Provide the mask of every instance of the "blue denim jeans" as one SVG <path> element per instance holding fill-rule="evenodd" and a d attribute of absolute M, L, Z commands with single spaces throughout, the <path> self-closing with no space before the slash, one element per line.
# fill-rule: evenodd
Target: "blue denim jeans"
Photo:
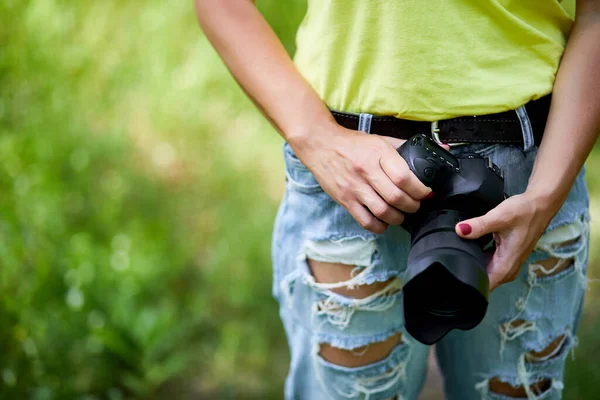
<path fill-rule="evenodd" d="M 272 246 L 274 269 L 273 294 L 280 303 L 280 315 L 286 332 L 291 353 L 291 363 L 285 386 L 285 398 L 290 400 L 351 399 L 417 399 L 425 380 L 429 347 L 414 340 L 404 329 L 401 287 L 410 245 L 408 233 L 399 226 L 390 226 L 384 234 L 374 234 L 360 227 L 348 212 L 327 195 L 311 173 L 294 154 L 288 144 L 283 146 L 286 169 L 286 190 L 276 220 Z M 467 331 L 454 330 L 434 346 L 444 379 L 446 398 L 459 400 L 511 399 L 490 389 L 490 380 L 526 388 L 529 399 L 561 399 L 563 372 L 566 356 L 576 344 L 575 334 L 582 309 L 586 278 L 589 231 L 588 196 L 583 169 L 579 174 L 565 202 L 523 266 L 517 279 L 501 286 L 490 295 L 487 316 L 477 328 Z M 504 170 L 506 193 L 514 195 L 525 191 L 537 152 L 525 120 L 522 125 L 527 149 L 505 145 L 469 145 L 453 148 L 453 153 L 475 152 L 489 158 Z M 402 342 L 384 359 L 375 363 L 353 368 L 335 365 L 321 357 L 319 350 L 322 344 L 345 350 L 359 349 L 397 334 L 402 333 Z M 308 259 L 354 266 L 351 280 L 336 285 L 316 282 L 308 265 Z M 392 282 L 382 290 L 366 298 L 358 299 L 343 296 L 331 290 L 340 287 L 350 287 L 386 281 Z M 541 395 L 529 389 L 532 383 L 546 381 L 547 387 Z M 560 343 L 551 354 L 535 356 L 558 339 Z M 556 259 L 556 267 L 543 266 L 539 262 L 551 258 Z M 368 131 L 368 123 L 362 123 L 363 130 Z"/>

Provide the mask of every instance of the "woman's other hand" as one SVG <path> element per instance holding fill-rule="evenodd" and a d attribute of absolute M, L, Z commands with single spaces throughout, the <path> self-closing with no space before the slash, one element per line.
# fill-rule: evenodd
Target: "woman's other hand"
<path fill-rule="evenodd" d="M 455 228 L 457 234 L 466 239 L 475 239 L 493 232 L 496 245 L 496 250 L 487 268 L 488 275 L 490 280 L 490 291 L 494 289 L 501 284 L 513 281 L 518 275 L 521 267 L 533 249 L 558 209 L 554 207 L 548 207 L 548 202 L 527 192 L 508 198 L 486 214 L 482 216 L 463 221 L 457 224 Z"/>

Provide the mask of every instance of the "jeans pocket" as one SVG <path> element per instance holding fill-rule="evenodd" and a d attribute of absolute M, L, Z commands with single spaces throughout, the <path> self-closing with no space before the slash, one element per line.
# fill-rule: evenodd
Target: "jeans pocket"
<path fill-rule="evenodd" d="M 289 187 L 294 190 L 305 193 L 311 193 L 322 192 L 323 190 L 314 176 L 295 154 L 287 142 L 283 146 L 284 159 L 286 168 L 286 180 Z"/>

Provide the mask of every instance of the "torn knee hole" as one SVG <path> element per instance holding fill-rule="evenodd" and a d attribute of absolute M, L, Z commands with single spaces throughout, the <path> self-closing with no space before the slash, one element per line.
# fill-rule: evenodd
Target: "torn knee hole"
<path fill-rule="evenodd" d="M 508 322 L 502 325 L 504 331 L 507 332 L 518 330 L 526 329 L 531 326 L 535 323 L 523 320 L 513 320 L 515 321 Z"/>
<path fill-rule="evenodd" d="M 554 249 L 567 248 L 581 241 L 581 236 L 577 236 L 577 237 L 563 242 L 558 244 L 554 246 L 556 248 Z"/>
<path fill-rule="evenodd" d="M 535 263 L 530 266 L 530 271 L 536 276 L 540 278 L 559 274 L 561 272 L 573 266 L 575 261 L 574 258 L 561 258 L 553 257 Z"/>
<path fill-rule="evenodd" d="M 564 334 L 557 338 L 551 343 L 547 347 L 540 351 L 531 351 L 525 354 L 525 361 L 532 363 L 540 362 L 548 360 L 558 356 L 565 345 L 567 336 Z"/>
<path fill-rule="evenodd" d="M 502 381 L 498 378 L 491 378 L 489 382 L 489 391 L 497 394 L 515 398 L 527 398 L 527 392 L 523 386 L 514 387 L 508 383 Z M 529 386 L 531 392 L 538 396 L 550 390 L 552 386 L 552 379 L 542 379 Z"/>
<path fill-rule="evenodd" d="M 313 276 L 318 283 L 329 284 L 343 283 L 352 280 L 356 275 L 356 269 L 360 267 L 338 263 L 333 263 L 317 261 L 309 259 L 308 264 L 311 270 Z M 329 289 L 333 292 L 341 295 L 358 299 L 365 298 L 382 291 L 397 278 L 393 278 L 383 282 L 377 282 L 367 285 L 350 285 Z"/>
<path fill-rule="evenodd" d="M 500 326 L 500 333 L 504 340 L 511 340 L 516 338 L 529 331 L 533 331 L 537 329 L 535 322 L 522 320 L 515 320 L 504 323 Z"/>
<path fill-rule="evenodd" d="M 402 334 L 398 333 L 381 342 L 377 342 L 351 350 L 347 350 L 336 348 L 326 343 L 320 344 L 320 349 L 319 353 L 321 357 L 327 361 L 340 366 L 349 367 L 358 367 L 371 364 L 385 359 L 392 351 L 395 348 L 402 343 Z"/>

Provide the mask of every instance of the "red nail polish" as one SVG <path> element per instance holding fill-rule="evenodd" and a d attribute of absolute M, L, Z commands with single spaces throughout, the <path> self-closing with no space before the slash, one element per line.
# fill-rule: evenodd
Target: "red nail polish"
<path fill-rule="evenodd" d="M 463 235 L 467 235 L 471 233 L 472 231 L 472 229 L 470 225 L 465 223 L 461 224 L 459 224 L 459 228 L 461 232 Z"/>
<path fill-rule="evenodd" d="M 434 193 L 432 192 L 429 193 L 429 194 L 425 196 L 425 199 L 429 199 L 434 197 Z"/>

